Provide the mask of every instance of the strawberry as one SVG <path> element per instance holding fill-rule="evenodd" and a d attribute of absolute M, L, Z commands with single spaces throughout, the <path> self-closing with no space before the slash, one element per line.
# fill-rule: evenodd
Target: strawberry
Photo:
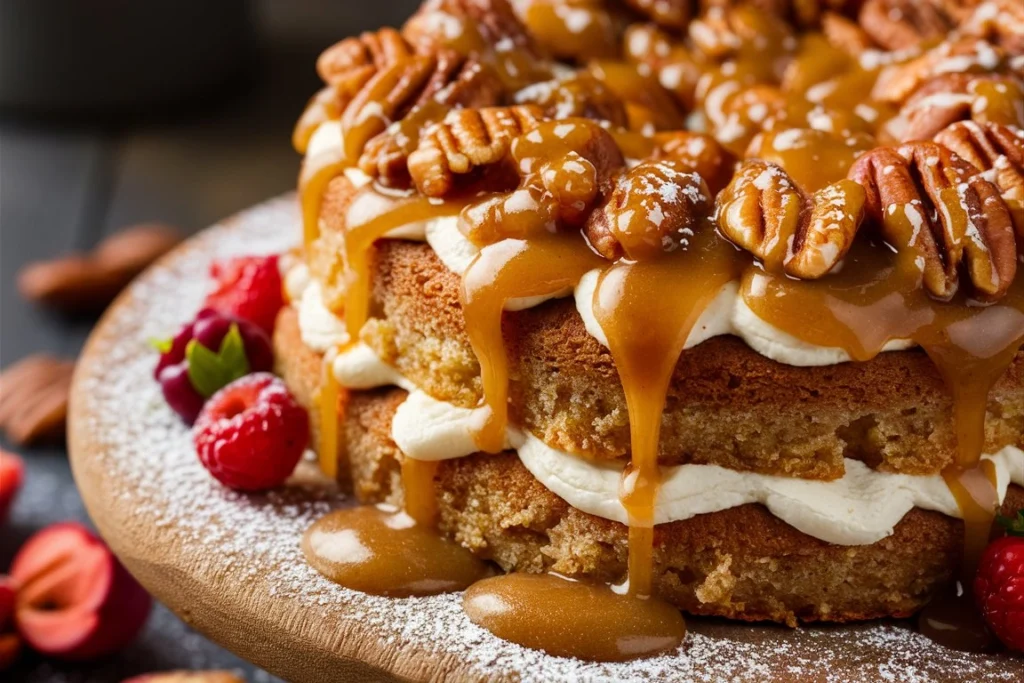
<path fill-rule="evenodd" d="M 242 257 L 213 263 L 210 270 L 211 275 L 217 282 L 217 288 L 207 296 L 204 305 L 226 314 L 233 315 L 250 321 L 262 328 L 268 335 L 272 335 L 277 315 L 284 304 L 284 293 L 277 255 L 262 257 Z"/>
<path fill-rule="evenodd" d="M 974 585 L 974 594 L 982 613 L 992 632 L 1010 649 L 1024 652 L 1024 510 L 1020 510 L 1014 520 L 1000 518 L 1000 522 L 1007 528 L 1007 535 L 991 543 L 983 553 Z"/>
<path fill-rule="evenodd" d="M 292 472 L 308 444 L 309 436 L 308 415 L 289 392 L 282 381 L 269 373 L 255 373 L 231 383 L 208 400 L 195 424 L 193 438 L 200 460 L 213 476 L 229 488 L 241 490 L 264 490 L 281 485 Z"/>

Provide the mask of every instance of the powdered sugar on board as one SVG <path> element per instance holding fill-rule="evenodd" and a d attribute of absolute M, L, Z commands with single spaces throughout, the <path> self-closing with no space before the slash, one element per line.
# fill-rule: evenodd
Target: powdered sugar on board
<path fill-rule="evenodd" d="M 365 659 L 387 670 L 410 676 L 536 681 L 745 681 L 782 680 L 817 681 L 1016 681 L 1024 663 L 1018 658 L 961 654 L 936 646 L 900 622 L 793 630 L 770 626 L 751 626 L 690 618 L 691 632 L 679 651 L 669 656 L 623 664 L 600 664 L 557 658 L 501 641 L 468 621 L 460 609 L 460 594 L 399 600 L 363 595 L 330 583 L 306 565 L 298 544 L 304 530 L 327 510 L 348 504 L 345 497 L 306 477 L 281 491 L 257 496 L 232 493 L 217 484 L 198 463 L 188 431 L 165 404 L 151 374 L 156 358 L 148 340 L 167 337 L 194 315 L 211 283 L 206 272 L 212 258 L 281 251 L 292 246 L 300 233 L 296 199 L 290 196 L 267 202 L 203 233 L 146 273 L 101 324 L 90 343 L 77 377 L 71 427 L 73 464 L 94 518 L 130 567 L 144 561 L 149 572 L 183 573 L 198 586 L 220 586 L 227 576 L 241 603 L 261 605 L 262 614 L 300 614 L 267 629 L 265 644 L 248 654 L 258 660 L 277 642 L 301 642 L 324 630 L 345 634 L 326 642 L 343 656 Z M 181 596 L 161 595 L 157 596 L 183 611 Z M 189 608 L 190 617 L 201 630 L 213 628 Z M 303 623 L 303 614 L 315 614 L 320 632 Z M 281 654 L 256 662 L 272 669 Z"/>

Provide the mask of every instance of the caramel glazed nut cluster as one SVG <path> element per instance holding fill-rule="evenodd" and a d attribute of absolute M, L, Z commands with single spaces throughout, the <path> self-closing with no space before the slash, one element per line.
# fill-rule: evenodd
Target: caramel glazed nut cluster
<path fill-rule="evenodd" d="M 303 152 L 318 123 L 340 118 L 346 161 L 384 185 L 436 198 L 483 197 L 463 210 L 463 231 L 478 244 L 545 231 L 581 230 L 592 248 L 607 259 L 643 259 L 684 246 L 693 229 L 706 224 L 771 269 L 799 279 L 818 279 L 837 267 L 859 233 L 908 255 L 929 295 L 947 301 L 964 281 L 977 301 L 1002 297 L 1013 279 L 1024 234 L 1024 9 L 1017 0 L 753 0 L 627 0 L 428 0 L 400 31 L 388 28 L 344 40 L 325 51 L 316 66 L 327 87 L 314 98 L 295 131 L 295 146 Z"/>

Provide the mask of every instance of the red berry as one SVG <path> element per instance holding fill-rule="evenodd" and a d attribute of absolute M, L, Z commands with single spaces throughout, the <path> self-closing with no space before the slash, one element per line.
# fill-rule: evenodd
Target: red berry
<path fill-rule="evenodd" d="M 189 376 L 188 344 L 193 340 L 210 350 L 216 352 L 233 325 L 237 325 L 243 345 L 249 372 L 268 371 L 273 368 L 273 354 L 270 340 L 261 328 L 248 321 L 207 308 L 200 311 L 194 321 L 184 326 L 161 354 L 153 375 L 160 383 L 165 400 L 187 424 L 193 424 L 211 390 L 204 394 L 194 385 Z M 212 388 L 219 388 L 229 380 L 224 379 L 215 383 Z"/>
<path fill-rule="evenodd" d="M 215 478 L 228 487 L 240 490 L 264 490 L 281 485 L 293 471 L 309 441 L 309 425 L 307 413 L 296 401 L 281 380 L 268 373 L 256 373 L 231 383 L 208 400 L 194 427 L 194 441 L 200 460 Z"/>
<path fill-rule="evenodd" d="M 1016 525 L 1024 526 L 1024 510 L 1010 527 L 1010 534 L 991 543 L 983 553 L 974 585 L 974 594 L 983 615 L 993 633 L 1010 649 L 1024 652 L 1024 537 L 1014 535 Z"/>
<path fill-rule="evenodd" d="M 218 281 L 217 288 L 207 296 L 205 306 L 251 321 L 260 327 L 268 334 L 272 334 L 277 315 L 285 302 L 277 255 L 263 257 L 244 257 L 215 262 L 211 267 L 211 276 Z"/>
<path fill-rule="evenodd" d="M 24 465 L 22 461 L 17 455 L 0 449 L 0 525 L 6 520 L 7 514 L 21 486 L 24 476 Z"/>

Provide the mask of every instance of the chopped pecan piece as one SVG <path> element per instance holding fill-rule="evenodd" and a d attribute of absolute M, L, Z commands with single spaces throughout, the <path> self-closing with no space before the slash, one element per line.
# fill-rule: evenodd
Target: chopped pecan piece
<path fill-rule="evenodd" d="M 517 92 L 514 96 L 514 101 L 518 104 L 535 104 L 541 108 L 546 118 L 560 119 L 572 117 L 582 117 L 607 122 L 616 127 L 625 127 L 628 123 L 626 108 L 621 98 L 611 91 L 604 83 L 588 72 L 579 71 L 567 77 L 533 84 Z"/>
<path fill-rule="evenodd" d="M 944 37 L 955 25 L 955 19 L 939 0 L 866 0 L 859 13 L 859 21 L 865 32 L 877 43 L 888 50 L 899 50 L 915 46 L 925 40 Z"/>
<path fill-rule="evenodd" d="M 420 139 L 418 147 L 408 158 L 409 172 L 418 189 L 426 196 L 442 197 L 452 189 L 456 175 L 466 174 L 477 168 L 497 163 L 508 157 L 512 140 L 536 125 L 542 117 L 542 111 L 536 106 L 515 106 L 457 110 L 450 113 L 443 121 L 428 128 Z"/>
<path fill-rule="evenodd" d="M 705 181 L 712 192 L 716 194 L 726 186 L 732 177 L 736 158 L 710 135 L 680 131 L 655 134 L 655 147 L 650 158 L 657 160 L 671 160 L 679 163 L 689 172 L 698 173 Z"/>
<path fill-rule="evenodd" d="M 710 190 L 699 174 L 688 171 L 682 163 L 672 160 L 645 161 L 618 177 L 612 190 L 599 207 L 591 213 L 585 225 L 586 234 L 592 247 L 608 260 L 615 260 L 624 257 L 634 260 L 648 259 L 664 252 L 674 251 L 687 242 L 690 237 L 708 221 L 713 208 Z"/>
<path fill-rule="evenodd" d="M 320 56 L 317 62 L 317 70 L 322 79 L 343 95 L 353 96 L 375 73 L 411 56 L 413 52 L 412 48 L 397 30 L 390 28 L 383 28 L 376 32 L 366 32 L 356 37 L 347 38 L 325 50 Z"/>
<path fill-rule="evenodd" d="M 1014 233 L 1010 215 L 996 188 L 967 163 L 942 146 L 931 142 L 916 142 L 896 148 L 882 147 L 863 155 L 851 169 L 849 177 L 863 186 L 866 192 L 868 213 L 880 227 L 884 237 L 903 257 L 902 264 L 920 277 L 926 290 L 936 298 L 946 301 L 957 292 L 961 265 L 965 262 L 975 296 L 983 300 L 995 300 L 1005 293 L 1015 276 L 1017 256 Z"/>
<path fill-rule="evenodd" d="M 803 193 L 780 166 L 756 159 L 744 162 L 729 185 L 716 197 L 716 219 L 724 235 L 734 243 L 758 257 L 767 267 L 801 279 L 815 279 L 824 276 L 838 264 L 849 250 L 863 217 L 865 196 L 862 188 L 850 180 L 841 180 L 810 195 Z"/>

